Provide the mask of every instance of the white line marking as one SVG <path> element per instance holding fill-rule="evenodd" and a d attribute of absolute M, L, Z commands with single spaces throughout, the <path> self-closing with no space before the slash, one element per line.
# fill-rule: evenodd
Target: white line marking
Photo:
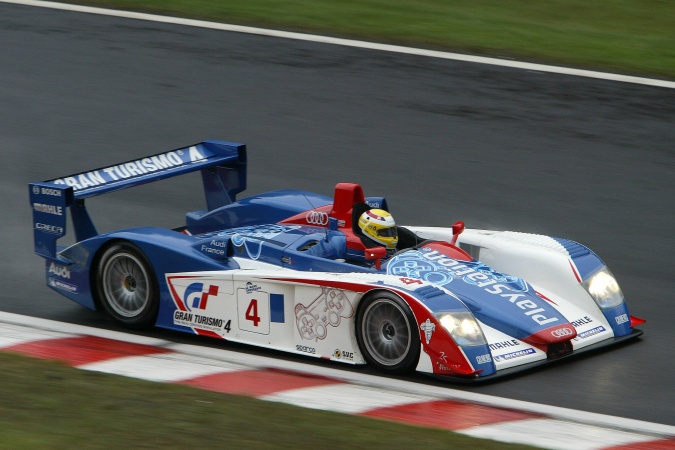
<path fill-rule="evenodd" d="M 274 30 L 205 21 L 109 9 L 36 0 L 0 0 L 0 3 L 7 3 L 30 6 L 126 18 L 233 32 L 337 45 L 358 48 L 467 62 L 506 67 L 525 70 L 576 76 L 620 82 L 675 89 L 675 81 L 670 81 L 601 72 L 493 58 L 438 51 L 332 37 Z"/>
<path fill-rule="evenodd" d="M 91 371 L 102 372 L 158 382 L 176 382 L 198 377 L 247 369 L 247 367 L 234 364 L 229 364 L 211 359 L 195 357 L 188 355 L 176 353 L 162 354 L 114 358 L 110 360 L 76 366 L 77 368 Z"/>
<path fill-rule="evenodd" d="M 286 403 L 308 408 L 334 411 L 344 413 L 355 414 L 379 408 L 396 406 L 434 400 L 433 397 L 410 394 L 400 393 L 350 384 L 338 384 L 334 385 L 318 386 L 294 389 L 257 397 L 262 400 Z"/>
<path fill-rule="evenodd" d="M 642 442 L 653 441 L 657 439 L 651 436 L 634 434 L 622 431 L 548 419 L 529 419 L 488 425 L 483 425 L 464 430 L 460 430 L 456 432 L 478 438 L 489 439 L 497 439 L 502 442 L 521 443 L 551 449 L 574 450 L 597 450 L 613 446 L 620 446 Z"/>
<path fill-rule="evenodd" d="M 47 330 L 41 330 L 26 326 L 2 324 L 0 327 L 0 349 L 26 343 L 44 340 L 51 340 L 63 338 L 74 337 L 70 334 Z"/>

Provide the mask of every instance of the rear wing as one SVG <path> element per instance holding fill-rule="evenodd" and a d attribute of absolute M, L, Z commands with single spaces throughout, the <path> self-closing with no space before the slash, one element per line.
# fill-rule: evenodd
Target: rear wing
<path fill-rule="evenodd" d="M 218 141 L 205 141 L 198 144 L 150 156 L 57 179 L 29 184 L 30 203 L 33 211 L 33 225 L 35 248 L 37 254 L 49 259 L 57 259 L 56 241 L 66 234 L 66 211 L 69 207 L 77 242 L 98 235 L 84 205 L 84 199 L 103 194 L 196 171 L 201 170 L 208 211 L 233 202 L 238 194 L 246 189 L 246 148 L 244 144 Z"/>

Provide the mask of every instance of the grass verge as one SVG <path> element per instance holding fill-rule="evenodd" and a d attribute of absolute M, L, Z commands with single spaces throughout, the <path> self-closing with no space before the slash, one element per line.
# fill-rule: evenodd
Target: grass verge
<path fill-rule="evenodd" d="M 443 430 L 408 426 L 396 423 L 323 411 L 319 411 L 245 397 L 208 392 L 189 387 L 158 383 L 74 369 L 52 361 L 37 360 L 14 354 L 0 353 L 0 437 L 0 448 L 22 449 L 45 448 L 217 448 L 343 448 L 394 449 L 427 448 L 498 449 L 523 449 L 528 447 L 476 439 Z"/>
<path fill-rule="evenodd" d="M 559 0 L 536 2 L 529 0 L 476 0 L 469 2 L 453 0 L 292 0 L 281 2 L 274 0 L 162 0 L 81 0 L 74 3 L 203 19 L 207 20 L 293 30 L 481 54 L 499 57 L 508 57 L 636 74 L 675 78 L 675 2 L 668 0 L 615 0 L 611 1 Z"/>

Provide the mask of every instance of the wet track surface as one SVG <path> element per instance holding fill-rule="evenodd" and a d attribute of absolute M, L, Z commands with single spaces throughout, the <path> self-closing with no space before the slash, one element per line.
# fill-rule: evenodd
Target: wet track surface
<path fill-rule="evenodd" d="M 3 271 L 0 310 L 62 321 L 118 329 L 103 317 L 73 304 L 45 287 L 42 260 L 33 254 L 27 183 L 108 165 L 209 139 L 245 142 L 249 150 L 248 194 L 284 188 L 306 189 L 329 195 L 338 181 L 361 182 L 367 195 L 385 195 L 399 224 L 443 226 L 462 219 L 471 228 L 507 229 L 566 237 L 588 245 L 604 259 L 620 282 L 632 314 L 648 319 L 643 337 L 636 342 L 488 385 L 451 387 L 511 398 L 674 425 L 671 401 L 675 397 L 674 268 L 672 257 L 675 246 L 675 91 L 671 90 L 292 41 L 35 8 L 0 4 L 0 171 Z M 204 207 L 198 174 L 90 200 L 87 205 L 100 232 L 134 225 L 180 226 L 185 212 Z M 211 345 L 224 344 L 156 330 L 153 335 Z M 234 345 L 240 351 L 272 353 Z"/>

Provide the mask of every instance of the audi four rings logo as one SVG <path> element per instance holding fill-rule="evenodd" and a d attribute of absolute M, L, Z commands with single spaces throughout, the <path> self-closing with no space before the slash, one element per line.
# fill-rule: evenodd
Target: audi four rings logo
<path fill-rule="evenodd" d="M 324 226 L 328 224 L 329 218 L 328 214 L 325 212 L 311 211 L 306 214 L 306 222 L 309 224 Z"/>
<path fill-rule="evenodd" d="M 561 337 L 571 335 L 573 334 L 573 331 L 569 328 L 559 328 L 561 329 L 554 330 L 550 333 L 555 337 Z"/>

